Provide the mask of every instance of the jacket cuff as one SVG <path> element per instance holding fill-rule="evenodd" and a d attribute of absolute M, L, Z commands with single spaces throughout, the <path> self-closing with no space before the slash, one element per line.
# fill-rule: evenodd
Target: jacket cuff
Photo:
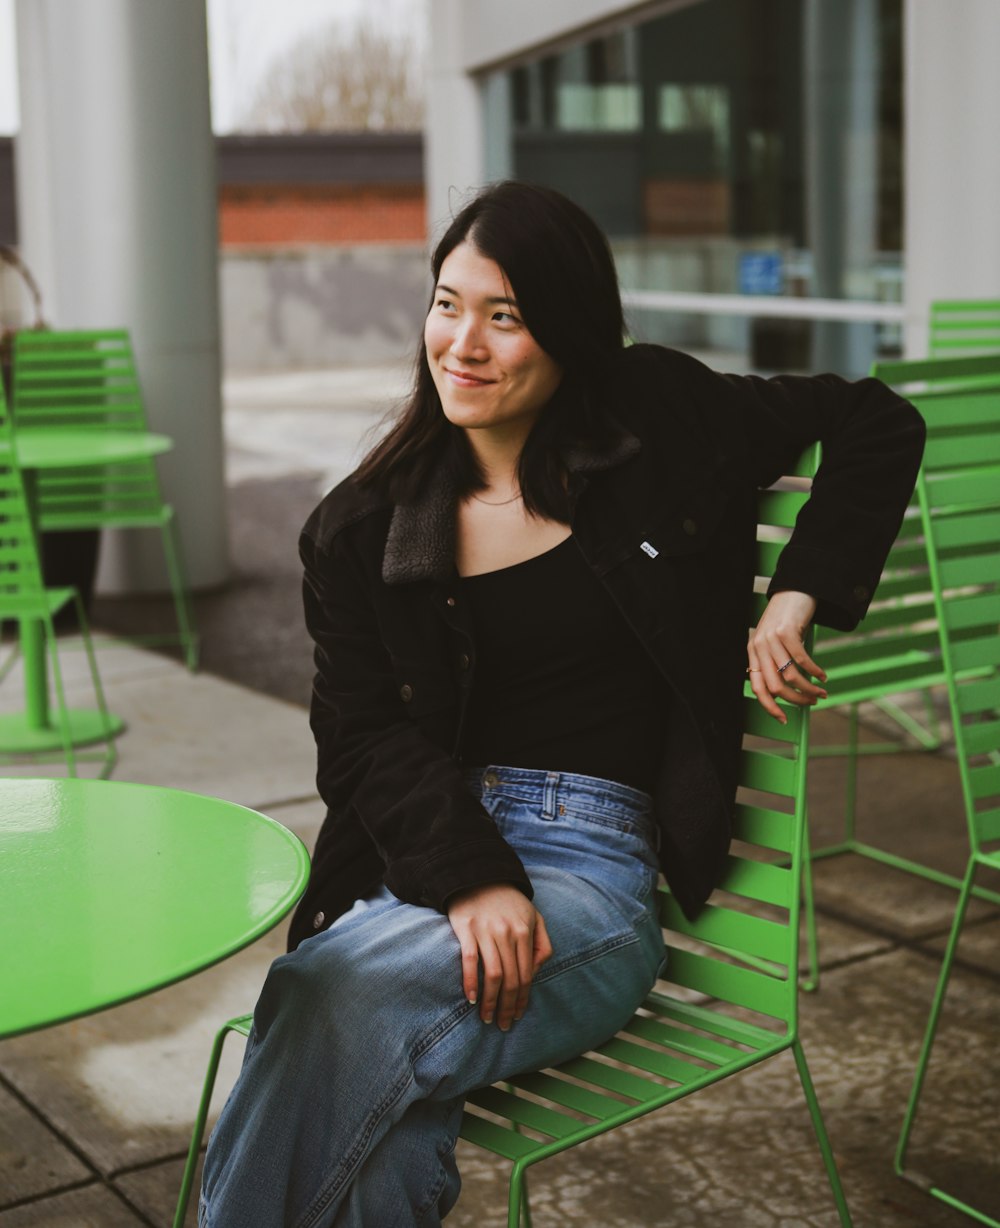
<path fill-rule="evenodd" d="M 530 900 L 533 896 L 533 888 L 523 865 L 515 852 L 503 841 L 489 840 L 462 845 L 428 862 L 422 863 L 418 898 L 415 902 L 444 912 L 449 898 L 460 892 L 480 886 L 497 883 L 509 883 L 517 888 Z M 401 898 L 406 898 L 401 884 L 394 884 L 391 868 L 386 877 L 386 882 L 390 889 Z"/>
<path fill-rule="evenodd" d="M 866 614 L 881 575 L 870 576 L 859 568 L 855 559 L 826 552 L 788 545 L 783 552 L 767 591 L 768 598 L 778 591 L 796 591 L 808 593 L 818 601 L 815 622 L 839 631 L 852 631 Z"/>

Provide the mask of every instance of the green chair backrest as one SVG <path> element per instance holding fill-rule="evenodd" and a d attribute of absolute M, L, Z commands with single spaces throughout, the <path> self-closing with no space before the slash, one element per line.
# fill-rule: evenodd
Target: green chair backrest
<path fill-rule="evenodd" d="M 1000 298 L 965 300 L 940 300 L 931 303 L 929 326 L 929 354 L 934 357 L 952 355 L 958 353 L 1000 351 Z"/>
<path fill-rule="evenodd" d="M 24 330 L 15 337 L 13 379 L 13 410 L 16 429 L 147 431 L 147 420 L 128 331 L 120 330 Z M 43 529 L 68 529 L 161 524 L 164 506 L 154 461 L 146 459 L 111 465 L 39 470 L 37 477 L 37 503 L 39 527 Z"/>
<path fill-rule="evenodd" d="M 0 386 L 0 618 L 45 617 L 48 612 L 36 538 L 25 495 L 22 475 L 18 466 L 11 425 L 2 386 Z"/>
<path fill-rule="evenodd" d="M 1000 375 L 994 385 L 959 397 L 952 391 L 929 391 L 915 398 L 930 427 L 930 440 L 917 491 L 926 536 L 938 618 L 943 631 L 943 651 L 971 846 L 976 853 L 1000 840 Z"/>

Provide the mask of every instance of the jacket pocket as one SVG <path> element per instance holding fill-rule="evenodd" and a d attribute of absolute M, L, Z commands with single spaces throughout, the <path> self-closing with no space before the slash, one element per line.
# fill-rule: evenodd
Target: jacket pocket
<path fill-rule="evenodd" d="M 725 516 L 728 500 L 727 491 L 708 478 L 704 483 L 693 483 L 671 491 L 662 505 L 650 510 L 648 517 L 642 521 L 641 536 L 634 548 L 654 558 L 660 553 L 676 557 L 698 553 L 708 547 Z"/>

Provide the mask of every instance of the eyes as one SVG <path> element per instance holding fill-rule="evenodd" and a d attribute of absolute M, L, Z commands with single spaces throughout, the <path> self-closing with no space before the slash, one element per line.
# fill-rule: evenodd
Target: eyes
<path fill-rule="evenodd" d="M 504 328 L 513 328 L 520 327 L 522 322 L 514 312 L 498 308 L 490 313 L 488 320 Z M 434 305 L 437 312 L 448 317 L 456 317 L 460 309 L 455 301 L 443 295 L 436 296 Z"/>

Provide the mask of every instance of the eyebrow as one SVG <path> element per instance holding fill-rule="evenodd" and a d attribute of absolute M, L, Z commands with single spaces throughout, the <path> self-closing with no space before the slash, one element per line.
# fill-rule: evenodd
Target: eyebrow
<path fill-rule="evenodd" d="M 504 296 L 489 297 L 484 301 L 488 304 L 495 305 L 508 305 L 517 308 L 518 306 L 516 299 Z M 442 291 L 460 297 L 462 296 L 459 291 L 443 283 L 438 283 L 437 290 Z"/>

